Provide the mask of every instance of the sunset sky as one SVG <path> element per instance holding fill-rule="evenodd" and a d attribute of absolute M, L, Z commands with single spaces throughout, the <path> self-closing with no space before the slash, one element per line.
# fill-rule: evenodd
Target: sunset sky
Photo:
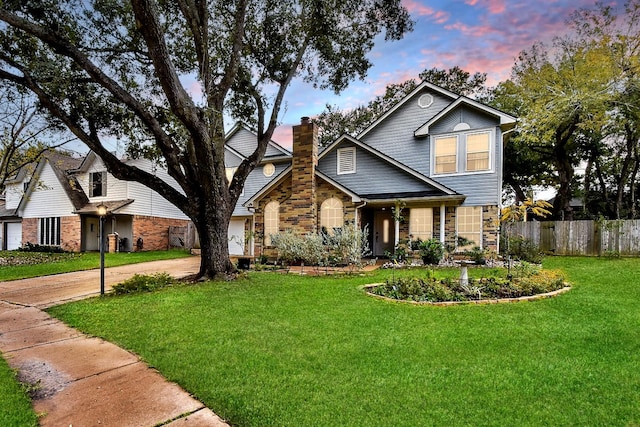
<path fill-rule="evenodd" d="M 554 37 L 566 34 L 568 30 L 566 21 L 575 10 L 582 8 L 594 8 L 596 0 L 543 0 L 531 1 L 497 0 L 402 0 L 403 5 L 408 9 L 415 23 L 414 31 L 406 35 L 400 42 L 378 42 L 369 56 L 373 65 L 364 81 L 355 81 L 343 93 L 336 95 L 329 91 L 321 91 L 300 82 L 294 82 L 287 92 L 286 105 L 279 117 L 281 125 L 272 139 L 289 148 L 291 144 L 291 126 L 298 123 L 302 116 L 314 116 L 321 113 L 327 103 L 345 110 L 365 103 L 383 92 L 387 84 L 414 78 L 422 71 L 434 67 L 445 69 L 457 66 L 471 73 L 479 72 L 487 73 L 490 87 L 509 78 L 511 69 L 519 52 L 529 48 L 537 41 L 550 42 Z"/>

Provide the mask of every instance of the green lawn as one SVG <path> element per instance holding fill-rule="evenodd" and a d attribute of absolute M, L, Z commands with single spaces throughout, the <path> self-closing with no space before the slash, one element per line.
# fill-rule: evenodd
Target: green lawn
<path fill-rule="evenodd" d="M 575 287 L 568 293 L 552 299 L 522 303 L 476 306 L 431 307 L 381 301 L 365 295 L 358 286 L 381 280 L 392 272 L 382 270 L 368 277 L 320 278 L 257 272 L 238 282 L 216 282 L 167 289 L 150 294 L 87 300 L 50 309 L 51 313 L 90 334 L 101 336 L 136 352 L 169 379 L 182 385 L 210 408 L 235 425 L 250 426 L 370 425 L 417 426 L 493 425 L 498 426 L 640 425 L 640 259 L 548 258 L 544 266 L 563 269 Z"/>
<path fill-rule="evenodd" d="M 38 426 L 38 420 L 31 406 L 31 402 L 26 392 L 18 383 L 15 378 L 15 373 L 7 364 L 5 360 L 0 357 L 0 425 L 4 427 L 21 427 Z"/>
<path fill-rule="evenodd" d="M 24 260 L 25 265 L 0 265 L 0 281 L 4 281 L 35 277 L 84 270 L 99 268 L 100 264 L 100 256 L 99 252 L 69 253 L 58 254 L 54 253 L 37 253 L 14 251 L 0 251 L 0 258 L 16 258 Z M 123 253 L 105 253 L 105 267 L 113 267 L 128 264 L 190 256 L 190 252 L 183 250 L 170 250 L 166 251 L 154 251 Z"/>

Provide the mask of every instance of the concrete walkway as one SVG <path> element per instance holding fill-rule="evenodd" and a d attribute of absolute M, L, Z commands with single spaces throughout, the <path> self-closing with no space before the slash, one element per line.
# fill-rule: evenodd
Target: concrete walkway
<path fill-rule="evenodd" d="M 66 302 L 99 295 L 99 269 L 23 280 L 0 282 L 0 351 L 11 367 L 18 369 L 21 380 L 37 386 L 33 403 L 36 413 L 41 414 L 40 425 L 60 427 L 109 426 L 127 427 L 132 426 L 150 427 L 159 425 L 172 427 L 195 426 L 228 426 L 224 421 L 178 386 L 165 380 L 157 371 L 149 367 L 136 356 L 104 340 L 87 336 L 49 316 L 42 309 Z M 134 274 L 166 272 L 177 278 L 196 273 L 199 266 L 199 257 L 165 260 L 105 269 L 105 288 L 110 290 L 112 285 L 121 282 Z"/>

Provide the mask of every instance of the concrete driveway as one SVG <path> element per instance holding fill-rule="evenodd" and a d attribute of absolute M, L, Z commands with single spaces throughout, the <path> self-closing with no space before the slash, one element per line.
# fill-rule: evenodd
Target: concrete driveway
<path fill-rule="evenodd" d="M 0 283 L 0 351 L 11 367 L 18 369 L 20 380 L 37 386 L 32 402 L 36 413 L 44 415 L 40 418 L 40 426 L 142 426 L 149 427 L 159 425 L 175 427 L 190 426 L 228 426 L 224 421 L 178 386 L 165 380 L 157 371 L 149 367 L 135 355 L 99 338 L 89 337 L 51 317 L 41 309 L 66 302 L 99 295 L 99 269 Z M 105 287 L 108 291 L 112 286 L 136 274 L 166 272 L 178 278 L 198 272 L 200 257 L 190 257 L 109 268 L 105 269 Z"/>

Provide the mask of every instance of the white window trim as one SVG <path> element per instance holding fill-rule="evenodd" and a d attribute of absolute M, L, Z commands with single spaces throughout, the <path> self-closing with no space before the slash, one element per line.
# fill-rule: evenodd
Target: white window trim
<path fill-rule="evenodd" d="M 431 161 L 432 165 L 431 167 L 432 175 L 442 176 L 453 175 L 459 175 L 458 167 L 460 160 L 460 134 L 445 134 L 443 135 L 438 135 L 433 137 L 433 143 L 431 147 L 432 148 Z M 452 137 L 456 139 L 456 162 L 455 164 L 456 168 L 455 172 L 436 173 L 436 141 L 439 139 L 453 138 Z"/>
<path fill-rule="evenodd" d="M 485 173 L 493 171 L 493 152 L 496 150 L 491 148 L 494 146 L 494 140 L 493 133 L 489 130 L 484 130 L 480 131 L 464 132 L 465 138 L 465 149 L 463 153 L 463 163 L 465 166 L 464 174 L 468 174 Z M 489 167 L 487 169 L 475 171 L 466 171 L 467 160 L 467 156 L 468 152 L 466 145 L 466 137 L 470 135 L 479 135 L 481 134 L 488 134 L 489 138 L 488 145 L 489 143 L 488 150 L 489 150 L 488 157 L 488 163 Z"/>
<path fill-rule="evenodd" d="M 495 144 L 495 130 L 492 128 L 478 129 L 471 131 L 466 130 L 459 132 L 435 135 L 431 137 L 431 171 L 430 176 L 435 176 L 439 177 L 448 176 L 459 176 L 495 173 L 495 153 L 496 149 Z M 489 168 L 485 170 L 475 171 L 466 171 L 467 154 L 466 145 L 466 136 L 474 134 L 482 134 L 486 132 L 489 136 Z M 435 172 L 436 165 L 435 156 L 435 144 L 436 138 L 445 138 L 455 136 L 457 139 L 457 153 L 456 172 L 440 173 Z M 462 170 L 459 165 L 463 166 Z"/>
<path fill-rule="evenodd" d="M 336 163 L 337 172 L 336 170 L 337 175 L 352 174 L 356 173 L 356 147 L 348 147 L 346 148 L 342 148 L 337 150 L 337 165 Z M 353 161 L 353 165 L 352 163 L 353 168 L 348 170 L 341 170 L 340 165 L 341 167 L 341 156 L 349 153 L 351 154 Z"/>

